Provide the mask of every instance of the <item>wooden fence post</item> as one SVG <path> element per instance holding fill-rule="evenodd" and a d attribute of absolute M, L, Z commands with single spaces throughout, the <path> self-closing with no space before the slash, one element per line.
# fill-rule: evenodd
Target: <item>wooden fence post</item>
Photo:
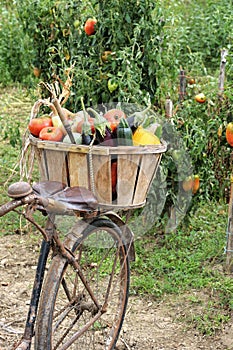
<path fill-rule="evenodd" d="M 172 205 L 169 209 L 169 223 L 166 228 L 166 233 L 175 232 L 177 226 L 176 209 L 174 205 Z M 165 102 L 165 110 L 166 118 L 170 120 L 168 121 L 173 124 L 173 119 L 172 121 L 173 113 L 173 103 L 169 96 L 167 96 Z"/>
<path fill-rule="evenodd" d="M 231 175 L 230 191 L 230 195 L 228 211 L 228 218 L 227 233 L 226 252 L 226 265 L 225 269 L 227 273 L 232 273 L 233 271 L 233 175 Z"/>
<path fill-rule="evenodd" d="M 220 73 L 219 76 L 218 90 L 219 88 L 219 97 L 221 101 L 224 89 L 225 72 L 226 58 L 227 54 L 228 56 L 228 50 L 226 49 L 222 49 L 221 52 Z"/>
<path fill-rule="evenodd" d="M 182 103 L 184 99 L 184 97 L 186 93 L 186 79 L 185 72 L 181 67 L 180 72 L 180 78 L 179 95 L 179 102 Z"/>
<path fill-rule="evenodd" d="M 171 99 L 170 100 L 170 96 L 167 96 L 166 98 L 165 105 L 165 109 L 166 117 L 170 119 L 171 117 L 172 119 L 173 113 L 173 103 Z"/>
<path fill-rule="evenodd" d="M 230 195 L 228 207 L 228 220 L 226 238 L 226 264 L 225 269 L 227 273 L 232 273 L 233 271 L 233 174 L 231 174 L 230 181 Z M 221 104 L 223 98 L 224 86 L 225 75 L 226 57 L 228 53 L 228 49 L 223 49 L 221 52 L 220 72 L 219 74 L 218 91 L 219 103 Z"/>

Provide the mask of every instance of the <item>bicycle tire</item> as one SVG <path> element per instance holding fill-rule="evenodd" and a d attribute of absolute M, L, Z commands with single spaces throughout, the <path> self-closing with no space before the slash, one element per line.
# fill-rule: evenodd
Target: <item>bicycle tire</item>
<path fill-rule="evenodd" d="M 124 319 L 128 300 L 130 267 L 126 248 L 120 228 L 109 219 L 98 218 L 88 225 L 74 243 L 72 249 L 76 259 L 80 263 L 82 272 L 92 289 L 98 302 L 97 308 L 73 267 L 61 256 L 56 255 L 53 259 L 44 284 L 37 317 L 35 337 L 35 350 L 63 350 L 67 349 L 98 350 L 114 350 Z M 72 342 L 77 331 L 82 334 Z M 107 297 L 106 311 L 101 309 L 105 303 Z M 66 291 L 62 286 L 66 286 Z M 102 314 L 97 317 L 98 313 Z"/>

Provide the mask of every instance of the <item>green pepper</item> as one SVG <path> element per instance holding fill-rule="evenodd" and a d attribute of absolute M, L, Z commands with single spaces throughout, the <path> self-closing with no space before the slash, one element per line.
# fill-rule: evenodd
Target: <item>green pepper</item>
<path fill-rule="evenodd" d="M 115 91 L 118 87 L 118 85 L 117 81 L 111 78 L 108 80 L 108 88 L 110 92 L 111 93 Z"/>
<path fill-rule="evenodd" d="M 121 118 L 119 123 L 117 127 L 117 141 L 118 145 L 128 146 L 132 146 L 133 144 L 132 135 L 132 131 L 126 119 L 125 118 Z"/>

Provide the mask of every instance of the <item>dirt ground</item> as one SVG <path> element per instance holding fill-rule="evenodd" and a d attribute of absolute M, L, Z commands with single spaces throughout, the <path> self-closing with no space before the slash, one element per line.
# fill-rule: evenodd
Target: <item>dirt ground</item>
<path fill-rule="evenodd" d="M 203 337 L 194 329 L 179 321 L 179 316 L 186 312 L 191 313 L 190 306 L 186 301 L 186 296 L 169 297 L 162 301 L 158 302 L 137 296 L 130 297 L 126 316 L 122 331 L 117 346 L 117 350 L 195 350 L 199 349 L 206 350 L 233 350 L 233 322 L 229 322 L 219 333 L 211 337 Z M 29 235 L 13 235 L 0 238 L 0 338 L 0 350 L 8 350 L 12 349 L 13 344 L 22 334 L 30 298 L 30 292 L 34 275 L 39 248 L 39 241 Z"/>

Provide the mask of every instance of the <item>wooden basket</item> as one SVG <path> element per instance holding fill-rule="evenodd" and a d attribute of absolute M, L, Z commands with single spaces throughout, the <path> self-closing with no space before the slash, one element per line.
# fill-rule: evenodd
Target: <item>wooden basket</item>
<path fill-rule="evenodd" d="M 105 207 L 109 209 L 128 209 L 142 207 L 145 203 L 147 194 L 151 183 L 155 175 L 162 155 L 166 150 L 166 144 L 139 147 L 131 146 L 121 146 L 115 147 L 95 146 L 76 145 L 58 142 L 42 141 L 30 135 L 30 143 L 35 148 L 35 152 L 38 160 L 41 179 L 42 181 L 46 180 L 63 182 L 69 186 L 82 186 L 92 191 L 97 197 L 100 207 Z M 112 184 L 112 173 L 111 166 L 114 161 L 117 165 L 117 176 L 116 193 L 113 193 Z"/>

